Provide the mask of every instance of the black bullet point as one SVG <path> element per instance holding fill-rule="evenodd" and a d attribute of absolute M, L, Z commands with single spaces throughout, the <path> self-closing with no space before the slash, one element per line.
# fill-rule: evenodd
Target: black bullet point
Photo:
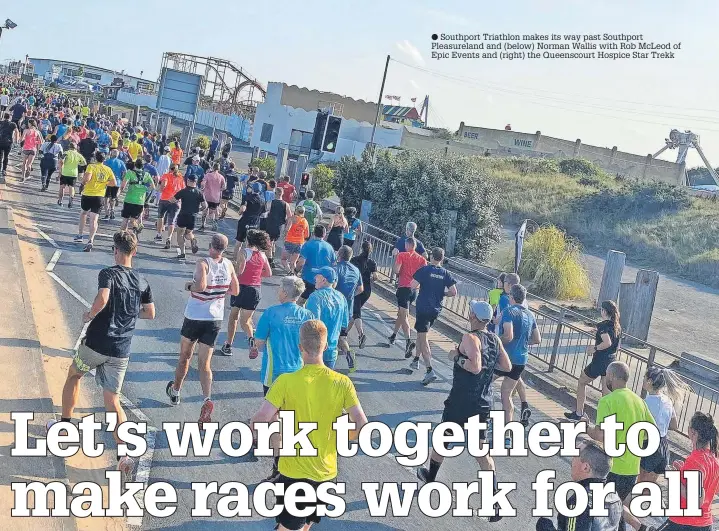
<path fill-rule="evenodd" d="M 431 38 L 433 39 L 431 40 L 436 40 L 434 41 L 438 40 L 438 35 L 436 34 L 432 34 Z"/>

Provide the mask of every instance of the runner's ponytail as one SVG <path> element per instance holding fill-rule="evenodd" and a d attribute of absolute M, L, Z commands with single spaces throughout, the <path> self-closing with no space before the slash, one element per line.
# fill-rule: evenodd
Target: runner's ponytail
<path fill-rule="evenodd" d="M 619 338 L 621 335 L 620 312 L 615 302 L 609 300 L 602 302 L 601 307 L 607 314 L 613 326 L 616 338 Z"/>
<path fill-rule="evenodd" d="M 646 377 L 650 382 L 654 390 L 658 392 L 662 391 L 675 403 L 681 403 L 686 392 L 690 390 L 690 386 L 680 378 L 677 373 L 669 369 L 656 366 L 650 366 L 647 370 Z"/>
<path fill-rule="evenodd" d="M 714 456 L 719 457 L 719 433 L 713 419 L 710 415 L 700 412 L 696 412 L 692 418 L 690 424 L 690 428 L 697 433 L 697 440 L 696 444 L 697 448 L 704 448 L 708 446 L 711 452 Z"/>

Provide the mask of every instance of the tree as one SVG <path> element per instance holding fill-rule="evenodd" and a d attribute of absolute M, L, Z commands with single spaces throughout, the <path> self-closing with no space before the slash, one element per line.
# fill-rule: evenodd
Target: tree
<path fill-rule="evenodd" d="M 312 171 L 312 189 L 315 193 L 316 200 L 320 201 L 331 196 L 333 192 L 334 171 L 329 166 L 322 164 L 318 164 Z"/>
<path fill-rule="evenodd" d="M 203 135 L 201 135 L 195 139 L 193 145 L 193 147 L 197 147 L 204 150 L 208 150 L 210 146 L 210 140 L 207 136 Z"/>
<path fill-rule="evenodd" d="M 256 158 L 252 160 L 251 166 L 258 167 L 260 171 L 264 171 L 268 179 L 274 178 L 276 169 L 276 164 L 275 159 L 269 158 Z"/>
<path fill-rule="evenodd" d="M 497 210 L 498 193 L 496 187 L 475 158 L 437 152 L 404 151 L 394 155 L 386 151 L 380 151 L 374 166 L 368 153 L 364 153 L 361 161 L 348 156 L 341 160 L 335 172 L 334 189 L 342 200 L 343 205 L 360 207 L 362 199 L 372 200 L 371 224 L 401 235 L 408 220 L 418 223 L 418 236 L 428 245 L 446 247 L 451 221 L 451 211 L 457 211 L 455 254 L 483 261 L 500 238 L 500 228 Z"/>

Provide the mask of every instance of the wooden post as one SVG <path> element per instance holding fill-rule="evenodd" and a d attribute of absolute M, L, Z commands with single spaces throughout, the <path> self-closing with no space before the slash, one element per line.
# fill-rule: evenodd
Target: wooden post
<path fill-rule="evenodd" d="M 558 323 L 556 328 L 554 342 L 550 360 L 548 372 L 553 372 L 556 362 L 558 355 L 558 350 L 561 342 L 561 338 L 563 331 L 563 327 L 565 316 L 565 308 L 562 308 Z"/>
<path fill-rule="evenodd" d="M 274 178 L 276 182 L 280 182 L 281 178 L 285 174 L 288 158 L 288 149 L 286 148 L 280 147 L 277 154 L 275 174 Z"/>
<path fill-rule="evenodd" d="M 625 253 L 619 251 L 611 250 L 607 255 L 603 274 L 602 281 L 596 306 L 598 310 L 604 300 L 609 300 L 616 302 L 619 297 L 620 286 L 626 259 Z"/>
<path fill-rule="evenodd" d="M 619 304 L 620 316 L 620 323 L 624 331 L 628 328 L 630 319 L 634 309 L 635 297 L 635 282 L 628 283 L 622 282 L 620 285 Z"/>
<path fill-rule="evenodd" d="M 455 226 L 457 219 L 458 212 L 453 210 L 454 211 L 449 211 L 450 217 L 450 227 L 447 234 L 445 254 L 448 257 L 454 256 L 455 252 L 456 238 L 456 228 Z"/>
<path fill-rule="evenodd" d="M 639 270 L 637 274 L 635 289 L 635 297 L 634 308 L 626 330 L 627 334 L 643 341 L 647 341 L 659 280 L 659 275 L 656 271 L 646 270 Z"/>

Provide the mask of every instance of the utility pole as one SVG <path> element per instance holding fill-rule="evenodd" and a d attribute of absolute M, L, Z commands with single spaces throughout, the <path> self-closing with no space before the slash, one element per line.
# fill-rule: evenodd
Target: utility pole
<path fill-rule="evenodd" d="M 379 95 L 377 106 L 377 111 L 372 131 L 370 142 L 372 146 L 372 157 L 373 161 L 375 160 L 376 148 L 374 142 L 375 134 L 380 115 L 383 95 L 388 69 L 390 59 L 390 55 L 387 55 L 386 62 Z"/>

